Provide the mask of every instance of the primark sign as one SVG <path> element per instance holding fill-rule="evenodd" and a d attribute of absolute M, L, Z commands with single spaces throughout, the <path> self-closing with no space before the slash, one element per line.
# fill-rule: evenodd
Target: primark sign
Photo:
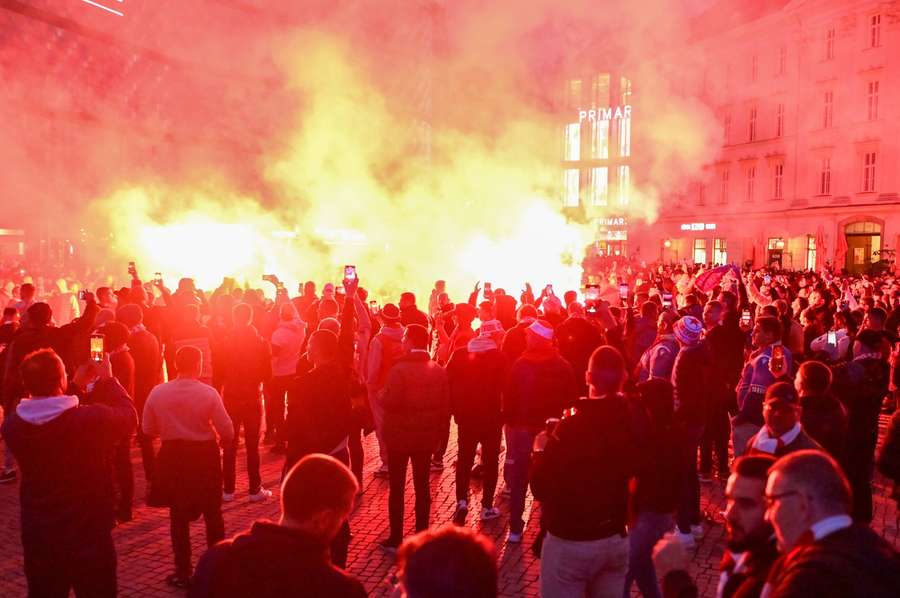
<path fill-rule="evenodd" d="M 632 109 L 631 105 L 610 107 L 585 110 L 579 110 L 579 123 L 585 120 L 592 121 L 602 121 L 617 120 L 625 118 L 630 118 L 632 114 Z"/>

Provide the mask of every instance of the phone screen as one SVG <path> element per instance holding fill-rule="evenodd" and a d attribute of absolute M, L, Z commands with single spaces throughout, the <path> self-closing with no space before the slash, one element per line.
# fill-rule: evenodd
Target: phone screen
<path fill-rule="evenodd" d="M 620 283 L 619 286 L 619 294 L 622 299 L 623 299 L 627 298 L 629 290 L 629 287 L 627 283 Z"/>
<path fill-rule="evenodd" d="M 781 345 L 775 345 L 772 349 L 772 360 L 778 368 L 783 363 L 784 353 L 784 347 Z"/>
<path fill-rule="evenodd" d="M 352 280 L 356 278 L 356 267 L 353 265 L 346 265 L 344 268 L 344 277 L 348 280 Z"/>
<path fill-rule="evenodd" d="M 834 331 L 830 331 L 828 332 L 827 333 L 827 344 L 831 345 L 833 346 L 837 344 L 836 341 L 836 334 Z"/>
<path fill-rule="evenodd" d="M 586 300 L 591 301 L 597 301 L 600 297 L 600 291 L 598 285 L 588 285 L 585 290 L 585 296 Z"/>
<path fill-rule="evenodd" d="M 751 321 L 751 315 L 750 310 L 745 309 L 742 313 L 741 320 L 744 325 L 749 325 Z"/>
<path fill-rule="evenodd" d="M 664 292 L 662 302 L 663 300 L 663 306 L 666 308 L 671 307 L 672 303 L 672 294 L 670 293 L 665 293 Z"/>
<path fill-rule="evenodd" d="M 104 350 L 104 335 L 100 334 L 92 334 L 90 338 L 90 349 L 91 359 L 96 362 L 100 362 L 103 360 Z"/>

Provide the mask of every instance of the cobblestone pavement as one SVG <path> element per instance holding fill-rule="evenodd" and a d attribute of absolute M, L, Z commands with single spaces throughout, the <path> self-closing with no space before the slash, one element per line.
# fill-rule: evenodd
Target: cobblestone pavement
<path fill-rule="evenodd" d="M 173 571 L 167 511 L 139 506 L 134 521 L 116 528 L 113 533 L 118 554 L 120 596 L 128 597 L 180 595 L 184 592 L 167 587 L 163 579 Z M 350 547 L 349 570 L 363 581 L 372 596 L 388 596 L 395 568 L 393 558 L 378 549 L 375 544 L 388 534 L 387 502 L 388 480 L 373 477 L 377 454 L 373 434 L 365 442 L 367 458 L 363 496 L 351 517 L 353 539 Z M 497 520 L 481 523 L 476 511 L 470 512 L 468 525 L 489 536 L 496 542 L 500 567 L 500 590 L 502 596 L 538 596 L 539 563 L 530 551 L 537 526 L 538 514 L 529 497 L 524 518 L 530 519 L 523 543 L 516 545 L 505 544 L 508 502 L 501 494 L 496 501 L 503 515 Z M 703 596 L 714 596 L 719 566 L 725 536 L 720 513 L 724 509 L 723 482 L 702 485 L 702 507 L 708 518 L 705 535 L 698 542 L 691 570 Z M 0 486 L 0 596 L 7 598 L 25 595 L 19 525 L 18 484 Z M 242 449 L 239 455 L 238 492 L 236 500 L 223 507 L 227 535 L 244 531 L 257 518 L 277 518 L 279 512 L 277 493 L 283 457 L 270 453 L 267 447 L 262 449 L 262 474 L 264 485 L 276 491 L 276 496 L 269 502 L 252 504 L 248 502 Z M 454 428 L 443 472 L 431 474 L 433 500 L 431 516 L 432 526 L 450 522 L 455 505 L 454 490 L 455 432 Z M 893 502 L 886 498 L 888 489 L 883 480 L 876 480 L 874 529 L 899 548 L 897 511 Z M 205 548 L 202 520 L 191 526 L 195 562 Z M 137 496 L 142 498 L 145 484 L 138 451 L 134 450 Z M 408 533 L 412 533 L 413 494 L 410 478 L 407 483 L 406 520 Z M 480 485 L 474 480 L 473 495 L 480 496 Z"/>

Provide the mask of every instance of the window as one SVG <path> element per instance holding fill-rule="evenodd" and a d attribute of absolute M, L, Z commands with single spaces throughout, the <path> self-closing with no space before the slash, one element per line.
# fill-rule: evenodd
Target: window
<path fill-rule="evenodd" d="M 597 108 L 609 106 L 610 104 L 610 74 L 598 74 L 593 77 L 592 82 L 592 99 L 593 107 Z"/>
<path fill-rule="evenodd" d="M 833 121 L 833 91 L 827 91 L 824 93 L 823 110 L 823 128 L 831 128 Z"/>
<path fill-rule="evenodd" d="M 787 48 L 784 46 L 782 46 L 779 51 L 777 70 L 777 75 L 784 75 L 786 71 L 787 52 Z"/>
<path fill-rule="evenodd" d="M 825 52 L 825 60 L 832 60 L 835 55 L 835 48 L 836 30 L 834 26 L 832 26 L 826 31 Z"/>
<path fill-rule="evenodd" d="M 707 255 L 706 239 L 698 239 L 700 238 L 694 240 L 693 249 L 693 260 L 695 264 L 707 264 L 706 254 Z"/>
<path fill-rule="evenodd" d="M 785 106 L 782 102 L 776 105 L 776 116 L 775 137 L 782 137 L 784 134 L 784 120 Z"/>
<path fill-rule="evenodd" d="M 630 167 L 627 165 L 620 165 L 618 168 L 618 201 L 619 205 L 626 205 L 629 203 L 630 193 Z"/>
<path fill-rule="evenodd" d="M 564 178 L 564 193 L 563 202 L 565 207 L 577 207 L 580 205 L 579 182 L 579 169 L 566 169 L 563 174 Z"/>
<path fill-rule="evenodd" d="M 730 112 L 726 112 L 723 119 L 724 141 L 724 146 L 729 144 L 731 125 L 732 121 Z"/>
<path fill-rule="evenodd" d="M 749 141 L 753 142 L 756 138 L 757 111 L 756 106 L 750 109 L 749 122 Z"/>
<path fill-rule="evenodd" d="M 875 176 L 876 154 L 875 152 L 868 152 L 864 154 L 863 183 L 862 192 L 871 192 L 875 191 Z"/>
<path fill-rule="evenodd" d="M 806 258 L 806 270 L 816 270 L 816 242 L 815 237 L 811 235 L 807 235 Z"/>
<path fill-rule="evenodd" d="M 593 121 L 592 150 L 592 158 L 597 159 L 609 159 L 609 153 L 610 121 L 597 119 Z"/>
<path fill-rule="evenodd" d="M 720 238 L 716 238 L 714 241 L 714 247 L 713 262 L 717 265 L 723 265 L 728 263 L 727 254 L 727 246 L 726 239 Z"/>
<path fill-rule="evenodd" d="M 877 120 L 878 116 L 878 107 L 879 85 L 879 81 L 871 81 L 868 83 L 867 104 L 867 112 L 869 121 Z"/>
<path fill-rule="evenodd" d="M 565 161 L 576 161 L 580 160 L 581 146 L 581 123 L 572 123 L 565 126 Z"/>
<path fill-rule="evenodd" d="M 728 204 L 729 182 L 729 169 L 724 169 L 721 174 L 720 185 L 719 204 Z"/>
<path fill-rule="evenodd" d="M 706 202 L 706 185 L 702 183 L 698 187 L 697 206 L 705 206 Z"/>
<path fill-rule="evenodd" d="M 746 202 L 752 202 L 754 197 L 755 187 L 755 166 L 750 166 L 747 170 L 746 193 Z"/>
<path fill-rule="evenodd" d="M 818 188 L 818 195 L 830 195 L 831 170 L 830 157 L 824 157 L 821 161 L 820 174 Z"/>
<path fill-rule="evenodd" d="M 631 129 L 630 125 L 631 116 L 621 118 L 618 122 L 619 144 L 619 157 L 626 157 L 630 156 Z"/>
<path fill-rule="evenodd" d="M 620 77 L 620 104 L 624 106 L 630 104 L 632 93 L 632 85 L 631 80 L 625 77 Z"/>
<path fill-rule="evenodd" d="M 757 81 L 758 77 L 758 56 L 753 54 L 751 61 L 751 81 Z"/>
<path fill-rule="evenodd" d="M 566 92 L 566 103 L 568 108 L 573 110 L 581 108 L 582 83 L 581 79 L 572 79 L 569 80 Z"/>
<path fill-rule="evenodd" d="M 776 199 L 782 199 L 783 195 L 784 163 L 777 163 L 774 167 L 774 175 L 773 198 Z"/>
<path fill-rule="evenodd" d="M 880 36 L 881 14 L 875 14 L 870 16 L 869 23 L 869 47 L 873 48 L 880 46 Z"/>
<path fill-rule="evenodd" d="M 593 206 L 608 206 L 608 180 L 609 178 L 608 167 L 596 167 L 591 169 L 591 177 L 592 181 L 591 188 L 591 202 Z"/>

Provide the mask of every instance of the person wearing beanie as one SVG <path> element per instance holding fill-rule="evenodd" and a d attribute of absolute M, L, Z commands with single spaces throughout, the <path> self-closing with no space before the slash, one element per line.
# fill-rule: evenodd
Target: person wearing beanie
<path fill-rule="evenodd" d="M 678 537 L 688 546 L 694 545 L 692 533 L 702 533 L 700 506 L 700 492 L 697 465 L 697 453 L 708 416 L 708 390 L 704 384 L 709 375 L 711 359 L 707 344 L 702 340 L 703 324 L 699 319 L 692 316 L 685 316 L 675 322 L 672 329 L 680 348 L 673 366 L 672 374 L 675 402 L 675 419 L 684 432 L 683 454 L 681 459 L 682 473 L 677 513 Z"/>
<path fill-rule="evenodd" d="M 525 524 L 523 519 L 531 451 L 535 436 L 544 428 L 547 419 L 560 417 L 564 409 L 571 407 L 577 399 L 577 388 L 572 367 L 558 352 L 554 344 L 554 329 L 547 320 L 534 320 L 526 330 L 526 351 L 513 363 L 503 396 L 503 416 L 506 434 L 507 456 L 504 472 L 510 491 L 510 523 L 509 542 L 520 542 Z"/>
<path fill-rule="evenodd" d="M 499 348 L 504 335 L 502 325 L 497 319 L 482 323 L 478 336 L 453 353 L 446 367 L 450 394 L 450 411 L 458 427 L 459 451 L 456 472 L 456 492 L 457 506 L 453 519 L 456 524 L 463 525 L 468 513 L 470 480 L 477 447 L 481 446 L 482 454 L 481 461 L 483 481 L 481 520 L 495 519 L 500 515 L 493 502 L 497 481 L 502 428 L 501 407 L 501 395 L 511 362 Z"/>
<path fill-rule="evenodd" d="M 399 309 L 395 304 L 387 303 L 379 313 L 383 326 L 373 339 L 369 347 L 366 380 L 369 402 L 372 412 L 381 461 L 381 466 L 375 472 L 375 476 L 388 477 L 388 456 L 383 434 L 384 416 L 382 398 L 390 369 L 403 357 L 403 351 L 401 343 L 404 328 L 401 323 L 401 314 Z"/>

